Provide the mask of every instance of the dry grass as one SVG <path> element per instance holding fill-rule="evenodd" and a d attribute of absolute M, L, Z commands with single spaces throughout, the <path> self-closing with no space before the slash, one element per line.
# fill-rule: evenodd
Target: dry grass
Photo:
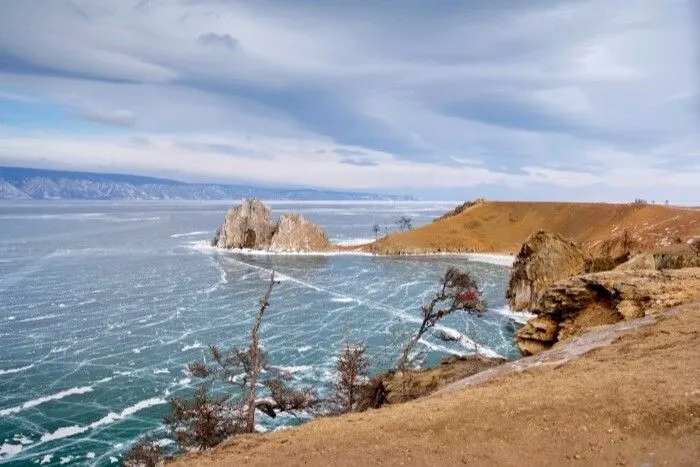
<path fill-rule="evenodd" d="M 696 304 L 675 315 L 662 318 L 659 323 L 633 332 L 610 345 L 596 350 L 560 367 L 545 367 L 507 376 L 473 387 L 367 412 L 313 421 L 299 428 L 256 436 L 246 435 L 215 451 L 178 459 L 177 465 L 555 465 L 696 465 L 700 455 L 700 307 Z"/>
<path fill-rule="evenodd" d="M 603 250 L 610 239 L 623 241 L 625 230 L 637 250 L 653 250 L 678 245 L 689 248 L 684 242 L 693 237 L 700 236 L 700 209 L 669 207 L 654 205 L 542 202 L 484 202 L 468 208 L 456 215 L 442 219 L 411 231 L 392 234 L 379 240 L 376 246 L 378 252 L 385 254 L 440 252 L 494 252 L 515 254 L 528 236 L 540 230 L 557 233 L 577 243 L 583 243 L 594 249 Z"/>

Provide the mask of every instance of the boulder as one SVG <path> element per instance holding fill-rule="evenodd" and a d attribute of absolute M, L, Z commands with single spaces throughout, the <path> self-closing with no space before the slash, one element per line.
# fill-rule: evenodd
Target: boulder
<path fill-rule="evenodd" d="M 556 234 L 540 231 L 529 237 L 523 245 L 513 265 L 506 295 L 512 309 L 518 311 L 530 309 L 540 293 L 546 286 L 558 280 L 580 274 L 585 272 L 587 258 L 582 249 L 573 243 Z"/>
<path fill-rule="evenodd" d="M 558 342 L 583 333 L 594 327 L 630 320 L 659 312 L 671 307 L 700 300 L 700 267 L 660 271 L 652 269 L 617 270 L 587 274 L 568 278 L 549 285 L 540 292 L 532 304 L 531 311 L 537 316 L 516 332 L 516 340 L 522 354 L 529 355 L 546 349 Z"/>
<path fill-rule="evenodd" d="M 633 270 L 656 269 L 656 259 L 652 253 L 641 253 L 631 257 L 629 260 L 621 264 L 615 268 L 615 270 L 626 271 Z"/>
<path fill-rule="evenodd" d="M 263 249 L 268 247 L 275 229 L 272 219 L 270 208 L 258 199 L 247 199 L 240 205 L 230 209 L 227 214 L 224 223 L 218 230 L 211 245 L 218 247 L 228 249 L 242 248 Z"/>
<path fill-rule="evenodd" d="M 327 250 L 332 246 L 325 232 L 318 226 L 309 221 L 301 215 L 295 214 L 285 214 L 281 216 L 271 240 L 269 250 L 276 252 L 299 252 L 322 251 Z"/>
<path fill-rule="evenodd" d="M 532 355 L 546 349 L 556 342 L 559 329 L 559 323 L 547 315 L 543 315 L 531 319 L 522 327 L 516 332 L 517 344 L 522 355 L 527 356 Z"/>

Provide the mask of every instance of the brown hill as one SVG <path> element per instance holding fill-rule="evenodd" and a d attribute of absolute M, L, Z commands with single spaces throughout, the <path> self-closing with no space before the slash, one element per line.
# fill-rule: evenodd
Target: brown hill
<path fill-rule="evenodd" d="M 700 209 L 643 204 L 565 203 L 557 202 L 509 202 L 483 201 L 465 208 L 457 213 L 411 231 L 391 234 L 381 239 L 371 247 L 381 254 L 401 254 L 447 252 L 491 252 L 515 254 L 530 235 L 540 230 L 557 233 L 570 240 L 584 245 L 592 252 L 616 255 L 623 250 L 646 251 L 677 247 L 685 248 L 688 240 L 694 237 L 700 237 Z"/>
<path fill-rule="evenodd" d="M 698 343 L 700 324 L 700 304 L 683 307 L 661 317 L 658 323 L 638 327 L 653 320 L 649 316 L 636 326 L 626 321 L 627 329 L 636 329 L 608 346 L 604 345 L 616 338 L 610 327 L 582 336 L 578 347 L 569 346 L 495 368 L 494 379 L 484 378 L 484 372 L 444 390 L 440 394 L 415 401 L 342 417 L 314 420 L 298 428 L 260 435 L 241 436 L 214 451 L 186 456 L 175 461 L 175 465 L 227 466 L 232 465 L 590 465 L 696 465 L 700 455 L 700 393 L 697 376 L 700 372 L 700 347 Z M 565 355 L 589 350 L 597 338 L 600 347 L 567 364 Z M 509 364 L 520 368 L 519 373 L 499 375 Z M 470 387 L 466 383 L 471 381 L 487 380 Z M 521 366 L 528 361 L 532 363 L 526 372 Z"/>

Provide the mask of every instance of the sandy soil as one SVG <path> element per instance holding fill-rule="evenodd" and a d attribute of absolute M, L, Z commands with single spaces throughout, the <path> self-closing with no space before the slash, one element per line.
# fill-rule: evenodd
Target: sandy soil
<path fill-rule="evenodd" d="M 670 207 L 655 205 L 614 204 L 596 203 L 525 202 L 485 202 L 476 205 L 454 216 L 440 220 L 408 232 L 392 234 L 378 241 L 374 249 L 380 253 L 387 254 L 433 252 L 501 252 L 516 254 L 528 236 L 542 229 L 559 234 L 577 243 L 583 243 L 592 248 L 603 248 L 604 243 L 614 237 L 621 237 L 626 229 L 637 250 L 647 250 L 673 246 L 679 239 L 684 242 L 693 237 L 700 237 L 700 209 Z M 369 252 L 370 246 L 364 246 Z"/>
<path fill-rule="evenodd" d="M 214 451 L 179 459 L 175 465 L 506 465 L 696 465 L 700 462 L 700 302 L 662 315 L 657 323 L 625 335 L 610 345 L 594 350 L 575 360 L 557 367 L 542 365 L 525 372 L 501 377 L 473 387 L 458 389 L 411 402 L 342 417 L 316 420 L 296 429 L 237 438 L 231 444 Z"/>

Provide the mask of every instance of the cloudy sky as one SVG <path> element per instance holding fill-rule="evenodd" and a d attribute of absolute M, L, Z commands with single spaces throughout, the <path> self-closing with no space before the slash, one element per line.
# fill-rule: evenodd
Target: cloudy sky
<path fill-rule="evenodd" d="M 700 201 L 700 17 L 697 0 L 486 0 L 337 0 L 238 0 L 0 0 L 0 165 L 25 166 L 156 175 L 192 181 L 245 182 L 268 186 L 303 186 L 401 193 L 441 199 L 491 198 L 628 200 L 636 197 L 689 202 Z"/>

